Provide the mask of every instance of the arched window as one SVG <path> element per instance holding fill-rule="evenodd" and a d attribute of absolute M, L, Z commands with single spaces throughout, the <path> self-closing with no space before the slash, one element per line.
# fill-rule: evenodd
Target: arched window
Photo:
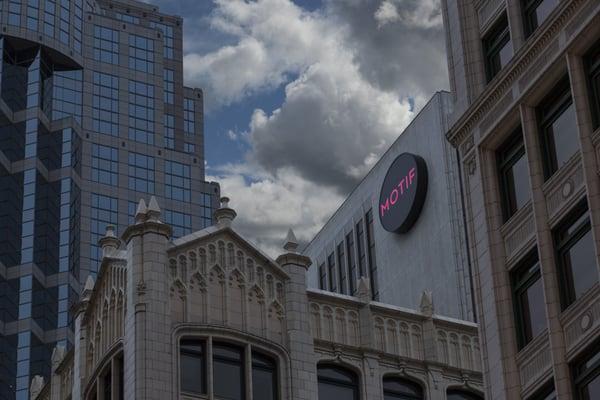
<path fill-rule="evenodd" d="M 274 400 L 278 398 L 277 393 L 277 370 L 275 361 L 271 358 L 259 353 L 252 352 L 252 383 L 253 399 L 268 400 Z"/>
<path fill-rule="evenodd" d="M 424 398 L 422 386 L 416 383 L 408 380 L 397 378 L 383 378 L 384 400 L 423 400 Z"/>
<path fill-rule="evenodd" d="M 344 368 L 331 365 L 318 365 L 318 385 L 319 399 L 322 400 L 359 400 L 358 378 L 356 374 Z"/>
<path fill-rule="evenodd" d="M 455 389 L 451 389 L 447 391 L 447 400 L 483 400 L 483 397 L 479 395 L 472 392 L 461 390 Z"/>

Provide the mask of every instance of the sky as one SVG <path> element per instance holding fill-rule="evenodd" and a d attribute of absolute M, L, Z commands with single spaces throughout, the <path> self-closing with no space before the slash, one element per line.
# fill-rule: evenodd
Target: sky
<path fill-rule="evenodd" d="M 184 17 L 184 80 L 186 85 L 203 89 L 205 96 L 205 153 L 208 179 L 220 182 L 222 194 L 231 198 L 230 206 L 239 213 L 234 225 L 239 231 L 270 254 L 279 254 L 288 229 L 292 228 L 301 242 L 307 244 L 434 93 L 448 88 L 447 68 L 440 0 L 149 0 L 163 12 Z"/>

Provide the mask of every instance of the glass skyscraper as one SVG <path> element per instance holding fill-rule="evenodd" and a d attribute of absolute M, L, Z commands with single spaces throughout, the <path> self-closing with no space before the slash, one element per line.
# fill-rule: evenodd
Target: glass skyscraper
<path fill-rule="evenodd" d="M 114 224 L 119 231 L 132 221 L 138 199 L 156 196 L 163 209 L 163 218 L 174 227 L 174 236 L 181 236 L 212 224 L 212 211 L 216 208 L 220 190 L 217 184 L 205 182 L 202 91 L 183 86 L 182 18 L 160 14 L 156 7 L 136 1 L 46 0 L 0 0 L 0 48 L 3 52 L 0 67 L 0 400 L 27 399 L 31 376 L 48 376 L 51 366 L 51 352 L 57 343 L 69 346 L 73 342 L 72 309 L 87 277 L 97 273 L 101 256 L 97 241 L 104 233 L 107 224 Z"/>

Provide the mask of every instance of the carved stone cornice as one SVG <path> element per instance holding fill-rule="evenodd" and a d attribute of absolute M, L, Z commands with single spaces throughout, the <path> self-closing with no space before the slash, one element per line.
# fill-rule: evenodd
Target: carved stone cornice
<path fill-rule="evenodd" d="M 159 221 L 144 221 L 146 222 L 139 223 L 132 225 L 128 226 L 124 233 L 122 235 L 122 239 L 124 243 L 128 243 L 133 237 L 143 235 L 147 233 L 154 233 L 166 236 L 167 238 L 171 237 L 172 232 L 172 228 L 167 224 L 163 223 Z"/>
<path fill-rule="evenodd" d="M 509 65 L 503 70 L 498 75 L 494 80 L 468 109 L 456 122 L 446 135 L 451 144 L 457 148 L 469 135 L 479 122 L 485 117 L 513 86 L 518 80 L 546 49 L 550 43 L 558 37 L 562 29 L 566 27 L 568 22 L 587 0 L 567 0 L 561 2 L 557 7 L 562 8 L 558 11 L 558 15 L 545 30 L 519 50 Z"/>

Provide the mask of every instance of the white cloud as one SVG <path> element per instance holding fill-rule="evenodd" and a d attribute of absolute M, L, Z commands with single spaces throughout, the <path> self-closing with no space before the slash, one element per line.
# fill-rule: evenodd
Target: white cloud
<path fill-rule="evenodd" d="M 285 100 L 274 112 L 256 109 L 243 136 L 251 148 L 243 161 L 220 169 L 211 179 L 221 182 L 222 194 L 229 196 L 239 215 L 237 223 L 239 229 L 272 254 L 276 254 L 288 228 L 292 226 L 301 240 L 307 241 L 316 233 L 354 185 L 358 182 L 402 131 L 413 115 L 407 98 L 413 98 L 418 109 L 434 91 L 446 86 L 445 63 L 441 27 L 437 25 L 436 12 L 439 0 L 387 0 L 380 4 L 371 0 L 326 0 L 326 6 L 321 11 L 307 12 L 288 0 L 215 0 L 215 12 L 209 17 L 213 28 L 236 38 L 233 43 L 206 54 L 187 54 L 185 60 L 186 83 L 205 88 L 208 106 L 216 107 L 246 100 L 254 94 L 285 86 Z M 235 131 L 227 134 L 232 141 L 241 137 Z"/>
<path fill-rule="evenodd" d="M 282 253 L 282 247 L 287 229 L 293 228 L 300 242 L 306 243 L 316 234 L 323 223 L 339 205 L 343 201 L 343 197 L 330 188 L 319 186 L 300 177 L 291 169 L 282 170 L 275 176 L 263 173 L 257 174 L 244 165 L 231 166 L 221 173 L 206 179 L 220 181 L 222 193 L 232 198 L 230 205 L 239 213 L 234 223 L 237 230 L 273 257 Z M 248 174 L 252 175 L 252 183 L 247 182 Z"/>

